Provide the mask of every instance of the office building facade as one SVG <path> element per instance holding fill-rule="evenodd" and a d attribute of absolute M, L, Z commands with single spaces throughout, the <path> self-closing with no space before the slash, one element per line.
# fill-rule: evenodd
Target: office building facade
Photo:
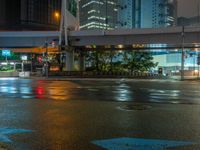
<path fill-rule="evenodd" d="M 20 1 L 18 0 L 1 0 L 0 3 L 0 30 L 4 30 L 11 27 L 11 26 L 15 26 L 19 24 L 20 22 L 20 10 L 19 12 L 20 5 Z"/>
<path fill-rule="evenodd" d="M 117 27 L 117 0 L 80 0 L 79 2 L 80 28 L 81 30 L 88 29 L 113 29 Z"/>
<path fill-rule="evenodd" d="M 184 17 L 179 17 L 177 20 L 177 25 L 180 26 L 199 26 L 200 24 L 200 16 L 196 16 L 188 18 Z"/>
<path fill-rule="evenodd" d="M 153 28 L 162 27 L 173 26 L 176 24 L 177 8 L 177 1 L 175 0 L 119 0 L 118 3 L 118 27 L 121 28 Z"/>
<path fill-rule="evenodd" d="M 58 28 L 59 22 L 58 18 L 55 17 L 55 12 L 59 12 L 60 14 L 61 4 L 61 0 L 1 0 L 0 3 L 0 21 L 1 25 L 0 26 L 0 30 L 56 30 L 60 28 Z"/>

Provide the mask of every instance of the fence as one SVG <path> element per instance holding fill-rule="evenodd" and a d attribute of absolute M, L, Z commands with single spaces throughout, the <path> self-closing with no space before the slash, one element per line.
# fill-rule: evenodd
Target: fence
<path fill-rule="evenodd" d="M 133 72 L 132 73 L 130 72 L 90 72 L 86 71 L 88 72 L 82 71 L 64 71 L 62 72 L 49 72 L 49 76 L 60 76 L 73 77 L 90 78 L 94 77 L 95 78 L 124 78 L 122 77 L 127 78 L 156 78 L 154 79 L 161 78 L 159 79 L 168 78 L 162 75 L 150 73 Z"/>

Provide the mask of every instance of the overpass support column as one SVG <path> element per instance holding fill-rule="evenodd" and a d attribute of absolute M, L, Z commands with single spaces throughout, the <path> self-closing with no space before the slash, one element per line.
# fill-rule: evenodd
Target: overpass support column
<path fill-rule="evenodd" d="M 185 58 L 185 46 L 184 48 L 185 40 L 185 28 L 183 25 L 182 30 L 182 36 L 181 34 L 182 38 L 182 50 L 181 53 L 182 51 L 181 57 L 182 55 L 181 60 L 181 80 L 184 80 L 184 72 Z"/>
<path fill-rule="evenodd" d="M 66 57 L 66 65 L 65 63 L 66 67 L 66 71 L 73 71 L 74 67 L 74 50 L 70 51 L 66 51 L 65 53 Z"/>

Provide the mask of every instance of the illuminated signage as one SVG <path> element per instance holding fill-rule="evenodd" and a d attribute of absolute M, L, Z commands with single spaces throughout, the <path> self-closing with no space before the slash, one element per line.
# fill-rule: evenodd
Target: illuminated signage
<path fill-rule="evenodd" d="M 28 58 L 27 55 L 22 55 L 21 58 L 21 60 L 25 61 L 29 59 Z"/>
<path fill-rule="evenodd" d="M 2 50 L 2 56 L 7 57 L 11 56 L 11 51 L 9 50 Z"/>
<path fill-rule="evenodd" d="M 69 2 L 69 5 L 68 9 L 71 13 L 72 15 L 76 17 L 77 15 L 77 4 L 76 0 L 72 0 Z"/>

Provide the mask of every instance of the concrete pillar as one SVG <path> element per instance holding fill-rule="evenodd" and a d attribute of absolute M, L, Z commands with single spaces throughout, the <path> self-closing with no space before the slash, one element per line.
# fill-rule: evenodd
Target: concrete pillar
<path fill-rule="evenodd" d="M 66 54 L 66 71 L 73 71 L 74 67 L 74 51 L 68 51 L 64 54 Z"/>

